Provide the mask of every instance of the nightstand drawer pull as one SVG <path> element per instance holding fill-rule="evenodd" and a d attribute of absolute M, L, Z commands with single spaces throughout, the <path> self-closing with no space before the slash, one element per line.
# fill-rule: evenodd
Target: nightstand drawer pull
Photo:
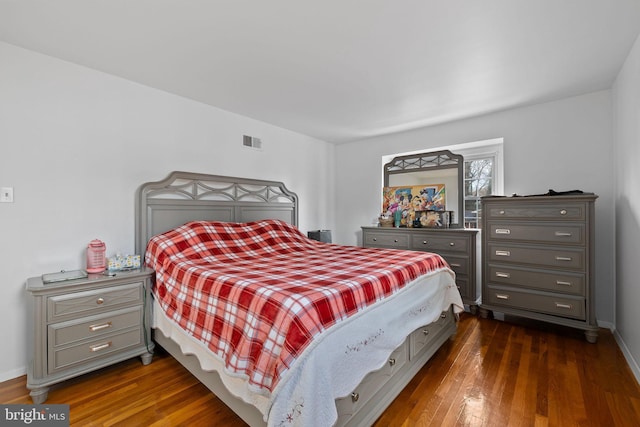
<path fill-rule="evenodd" d="M 509 299 L 509 295 L 503 294 L 496 294 L 496 298 L 498 299 L 507 300 Z"/>
<path fill-rule="evenodd" d="M 498 250 L 496 250 L 495 253 L 496 256 L 503 256 L 510 257 L 510 251 Z"/>
<path fill-rule="evenodd" d="M 496 229 L 495 232 L 495 234 L 502 234 L 509 235 L 510 233 L 510 229 Z"/>
<path fill-rule="evenodd" d="M 112 346 L 112 342 L 110 341 L 108 342 L 89 346 L 91 352 L 97 352 L 108 348 Z"/>
<path fill-rule="evenodd" d="M 109 328 L 112 326 L 112 322 L 106 322 L 106 323 L 94 325 L 89 326 L 89 330 L 92 332 L 95 332 L 104 329 Z"/>
<path fill-rule="evenodd" d="M 496 272 L 496 276 L 502 278 L 510 278 L 510 273 L 498 272 Z"/>
<path fill-rule="evenodd" d="M 96 304 L 100 305 L 104 303 L 104 299 L 101 297 L 96 300 Z"/>
<path fill-rule="evenodd" d="M 556 283 L 558 285 L 568 286 L 572 286 L 572 283 L 570 282 L 557 280 Z"/>
<path fill-rule="evenodd" d="M 562 232 L 556 231 L 555 234 L 555 236 L 560 237 L 571 237 L 572 235 L 572 233 L 566 232 Z"/>
<path fill-rule="evenodd" d="M 572 261 L 572 258 L 570 257 L 557 256 L 554 258 L 558 261 Z"/>
<path fill-rule="evenodd" d="M 571 304 L 567 304 L 559 303 L 556 302 L 555 304 L 556 308 L 568 309 L 570 310 L 572 309 L 572 305 Z"/>

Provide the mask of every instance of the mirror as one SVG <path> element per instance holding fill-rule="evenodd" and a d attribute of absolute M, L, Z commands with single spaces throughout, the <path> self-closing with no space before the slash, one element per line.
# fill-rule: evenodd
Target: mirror
<path fill-rule="evenodd" d="M 453 217 L 450 222 L 450 228 L 462 228 L 464 224 L 464 210 L 463 175 L 464 161 L 463 156 L 454 154 L 447 150 L 429 152 L 395 157 L 388 163 L 384 165 L 384 187 L 413 186 L 427 186 L 444 185 L 445 202 L 444 200 L 445 210 L 453 212 Z"/>

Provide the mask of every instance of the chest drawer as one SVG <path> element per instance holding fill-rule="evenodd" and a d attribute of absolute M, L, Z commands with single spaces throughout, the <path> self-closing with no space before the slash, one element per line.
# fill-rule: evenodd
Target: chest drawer
<path fill-rule="evenodd" d="M 510 203 L 492 203 L 483 212 L 487 220 L 506 219 L 523 219 L 527 220 L 534 219 L 540 220 L 581 221 L 585 220 L 586 216 L 586 205 L 582 203 L 575 203 L 567 202 L 547 205 L 538 203 L 531 203 L 524 202 L 516 204 Z"/>
<path fill-rule="evenodd" d="M 488 302 L 494 305 L 532 310 L 557 316 L 579 319 L 584 320 L 585 318 L 586 303 L 584 298 L 528 292 L 507 288 L 503 288 L 488 286 L 488 295 L 482 297 L 487 298 Z"/>
<path fill-rule="evenodd" d="M 542 290 L 566 294 L 585 296 L 585 274 L 579 273 L 572 273 L 561 271 L 556 272 L 548 271 L 519 269 L 503 265 L 495 265 L 489 264 L 488 280 L 492 283 Z"/>
<path fill-rule="evenodd" d="M 57 347 L 88 339 L 92 339 L 116 332 L 127 328 L 138 327 L 142 324 L 142 305 L 128 308 L 106 313 L 102 315 L 83 318 L 65 322 L 56 323 L 48 326 L 48 333 L 50 345 Z"/>
<path fill-rule="evenodd" d="M 408 234 L 396 233 L 389 234 L 385 233 L 373 232 L 369 232 L 364 234 L 364 240 L 365 246 L 374 247 L 382 247 L 402 249 L 407 249 L 409 246 L 409 238 Z"/>
<path fill-rule="evenodd" d="M 411 244 L 410 248 L 413 250 L 432 252 L 433 251 L 437 252 L 442 251 L 450 252 L 469 253 L 469 239 L 463 237 L 428 235 L 426 236 L 416 235 L 411 237 Z"/>
<path fill-rule="evenodd" d="M 142 304 L 143 298 L 143 282 L 137 282 L 123 285 L 53 296 L 47 299 L 47 316 L 49 321 L 55 321 L 64 319 L 68 317 L 90 315 L 129 305 L 138 304 Z"/>
<path fill-rule="evenodd" d="M 522 246 L 493 243 L 487 245 L 488 250 L 486 255 L 489 262 L 496 263 L 515 263 L 531 265 L 543 268 L 549 268 L 583 270 L 585 267 L 585 248 L 579 248 L 537 247 L 526 247 Z"/>
<path fill-rule="evenodd" d="M 546 242 L 554 244 L 568 244 L 585 245 L 585 226 L 577 224 L 573 225 L 551 224 L 528 224 L 506 223 L 489 223 L 489 239 L 509 241 L 521 240 L 535 242 Z"/>

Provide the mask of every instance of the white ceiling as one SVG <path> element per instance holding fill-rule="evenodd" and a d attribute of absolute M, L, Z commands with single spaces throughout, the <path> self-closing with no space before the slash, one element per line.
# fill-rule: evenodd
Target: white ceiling
<path fill-rule="evenodd" d="M 0 0 L 0 40 L 328 141 L 337 143 L 424 126 L 490 112 L 610 88 L 640 30 L 640 0 L 269 0 Z"/>

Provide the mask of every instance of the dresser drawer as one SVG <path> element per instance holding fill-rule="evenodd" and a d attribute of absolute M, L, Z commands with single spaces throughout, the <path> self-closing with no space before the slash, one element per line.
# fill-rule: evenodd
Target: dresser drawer
<path fill-rule="evenodd" d="M 575 248 L 541 247 L 527 247 L 512 245 L 503 245 L 495 243 L 489 243 L 487 246 L 488 250 L 486 256 L 489 262 L 494 263 L 515 263 L 533 265 L 543 268 L 572 269 L 579 270 L 584 270 L 586 265 L 585 260 L 586 257 L 584 248 Z"/>
<path fill-rule="evenodd" d="M 554 244 L 568 244 L 583 245 L 586 243 L 585 238 L 585 225 L 541 224 L 493 223 L 489 223 L 489 239 L 509 241 L 520 240 L 535 242 L 546 242 Z"/>
<path fill-rule="evenodd" d="M 488 295 L 483 295 L 483 300 L 495 306 L 499 306 L 530 310 L 558 316 L 583 320 L 585 319 L 586 303 L 584 298 L 547 294 L 518 291 L 511 288 L 501 288 L 492 286 L 488 286 Z"/>
<path fill-rule="evenodd" d="M 550 291 L 559 293 L 583 296 L 585 295 L 585 274 L 581 273 L 572 273 L 560 271 L 556 272 L 549 271 L 529 270 L 514 268 L 502 265 L 489 265 L 488 280 L 492 283 Z"/>
<path fill-rule="evenodd" d="M 89 341 L 59 348 L 49 347 L 48 370 L 50 374 L 78 365 L 91 362 L 98 359 L 105 358 L 115 353 L 119 353 L 129 348 L 140 347 L 143 343 L 141 327 L 135 329 L 122 331 L 118 333 Z"/>
<path fill-rule="evenodd" d="M 498 219 L 519 219 L 554 220 L 582 221 L 586 219 L 587 210 L 587 206 L 582 203 L 563 202 L 548 204 L 522 202 L 517 204 L 509 203 L 492 203 L 485 209 L 483 209 L 483 214 L 487 220 Z"/>
<path fill-rule="evenodd" d="M 60 295 L 49 297 L 47 303 L 48 307 L 47 312 L 48 321 L 55 321 L 70 317 L 84 316 L 98 313 L 129 305 L 142 304 L 143 298 L 143 282 L 137 282 L 128 284 Z"/>
<path fill-rule="evenodd" d="M 50 346 L 58 347 L 76 342 L 99 337 L 132 327 L 141 327 L 143 313 L 142 306 L 128 308 L 106 313 L 104 315 L 88 317 L 71 321 L 56 323 L 48 326 L 48 333 Z"/>
<path fill-rule="evenodd" d="M 441 255 L 449 265 L 452 270 L 458 275 L 462 274 L 463 275 L 469 275 L 469 257 L 451 255 L 447 254 L 443 254 L 445 255 Z"/>
<path fill-rule="evenodd" d="M 408 341 L 405 340 L 402 345 L 395 350 L 391 355 L 388 362 L 379 370 L 369 373 L 350 395 L 342 398 L 336 399 L 336 407 L 338 414 L 338 424 L 340 424 L 340 418 L 347 419 L 361 407 L 369 401 L 391 377 L 395 372 L 405 365 L 408 359 Z"/>
<path fill-rule="evenodd" d="M 431 252 L 435 251 L 436 252 L 443 251 L 452 252 L 469 253 L 469 239 L 463 237 L 449 236 L 439 236 L 433 235 L 426 236 L 416 235 L 411 237 L 411 244 L 410 249 L 415 250 Z"/>
<path fill-rule="evenodd" d="M 407 234 L 395 233 L 390 233 L 368 232 L 364 234 L 364 245 L 370 247 L 381 247 L 403 249 L 408 249 L 409 245 L 409 237 Z"/>

